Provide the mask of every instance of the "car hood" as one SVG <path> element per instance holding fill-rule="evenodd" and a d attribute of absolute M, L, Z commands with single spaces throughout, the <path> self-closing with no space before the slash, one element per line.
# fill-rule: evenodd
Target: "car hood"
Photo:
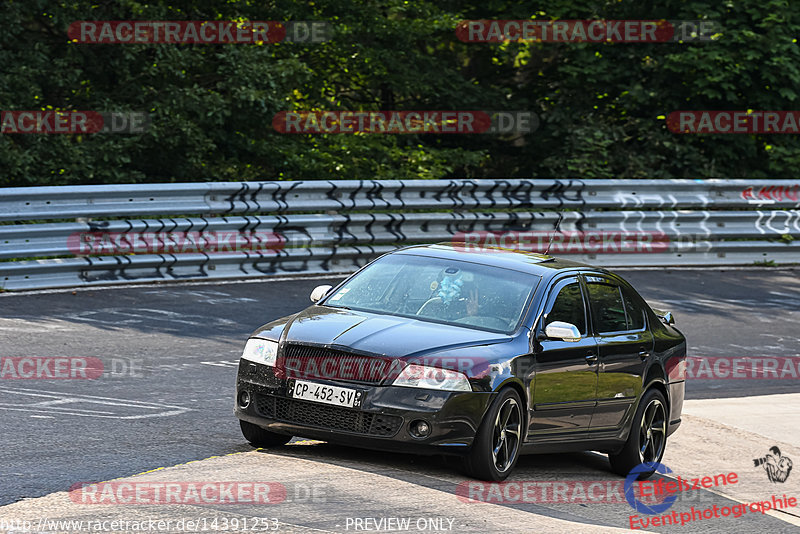
<path fill-rule="evenodd" d="M 430 352 L 436 352 L 470 346 L 492 344 L 510 341 L 513 336 L 457 326 L 439 324 L 408 318 L 316 306 L 312 306 L 294 317 L 284 330 L 283 340 L 290 342 L 335 346 L 360 352 L 383 355 L 393 358 L 413 357 Z"/>

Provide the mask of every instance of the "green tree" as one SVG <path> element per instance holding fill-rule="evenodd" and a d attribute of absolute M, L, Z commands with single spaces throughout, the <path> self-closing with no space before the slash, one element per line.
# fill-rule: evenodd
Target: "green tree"
<path fill-rule="evenodd" d="M 664 117 L 674 110 L 786 110 L 794 108 L 800 80 L 797 66 L 800 4 L 777 0 L 629 2 L 556 0 L 534 6 L 525 1 L 453 1 L 357 0 L 352 2 L 220 1 L 91 2 L 87 0 L 7 0 L 0 7 L 5 30 L 0 36 L 0 110 L 62 109 L 149 112 L 151 121 L 146 133 L 133 135 L 0 135 L 0 186 L 171 181 L 305 179 L 392 179 L 466 177 L 792 177 L 800 154 L 800 141 L 793 135 L 675 135 L 666 129 Z M 272 117 L 280 111 L 327 110 L 533 110 L 542 119 L 538 131 L 518 137 L 482 135 L 284 135 L 271 130 Z M 285 42 L 260 45 L 81 44 L 68 42 L 67 29 L 74 20 L 317 20 L 329 22 L 336 31 L 329 42 L 310 44 Z M 460 20 L 479 19 L 705 19 L 719 22 L 724 29 L 713 42 L 634 44 L 516 43 L 463 43 L 456 38 L 455 27 Z"/>

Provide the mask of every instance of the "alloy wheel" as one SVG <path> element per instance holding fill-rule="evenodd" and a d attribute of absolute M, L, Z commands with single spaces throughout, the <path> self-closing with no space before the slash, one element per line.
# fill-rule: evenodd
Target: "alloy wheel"
<path fill-rule="evenodd" d="M 518 452 L 521 432 L 521 412 L 518 402 L 513 398 L 508 398 L 498 410 L 493 429 L 493 442 L 492 455 L 495 467 L 501 474 L 507 471 L 513 464 Z"/>
<path fill-rule="evenodd" d="M 663 454 L 666 438 L 666 413 L 664 405 L 659 399 L 652 399 L 645 409 L 642 416 L 640 428 L 639 450 L 641 463 L 647 463 L 658 462 Z"/>

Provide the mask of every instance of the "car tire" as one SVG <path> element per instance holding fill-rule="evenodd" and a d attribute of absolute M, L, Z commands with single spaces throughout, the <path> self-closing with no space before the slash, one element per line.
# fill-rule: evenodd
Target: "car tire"
<path fill-rule="evenodd" d="M 656 389 L 650 389 L 643 396 L 636 411 L 627 441 L 619 452 L 608 454 L 612 471 L 622 476 L 627 476 L 633 468 L 643 463 L 656 463 L 661 461 L 666 446 L 668 422 L 668 412 L 666 400 L 663 394 Z M 639 481 L 646 479 L 654 474 L 656 470 L 654 465 L 653 469 L 642 472 L 638 477 Z"/>
<path fill-rule="evenodd" d="M 246 421 L 240 420 L 240 427 L 243 435 L 248 442 L 255 447 L 271 447 L 284 445 L 290 441 L 293 437 L 287 435 L 274 433 Z"/>
<path fill-rule="evenodd" d="M 519 457 L 524 418 L 523 405 L 517 392 L 512 388 L 506 388 L 500 391 L 482 420 L 470 450 L 463 460 L 463 469 L 466 475 L 477 479 L 489 481 L 501 481 L 508 477 Z"/>

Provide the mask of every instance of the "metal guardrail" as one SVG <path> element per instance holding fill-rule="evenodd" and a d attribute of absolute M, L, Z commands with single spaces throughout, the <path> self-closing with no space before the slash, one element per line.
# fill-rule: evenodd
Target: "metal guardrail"
<path fill-rule="evenodd" d="M 7 290 L 80 286 L 98 284 L 350 272 L 380 254 L 403 245 L 465 239 L 485 243 L 504 235 L 532 235 L 553 242 L 552 254 L 606 266 L 743 265 L 759 262 L 800 263 L 800 180 L 608 180 L 501 179 L 476 180 L 233 182 L 13 188 L 0 189 L 0 286 Z M 633 252 L 604 247 L 570 246 L 572 237 L 589 235 L 644 236 L 658 245 Z M 272 244 L 210 253 L 179 246 L 173 238 L 177 234 L 206 244 L 222 234 L 239 236 L 243 242 L 270 237 Z M 119 248 L 140 235 L 156 236 L 158 249 Z M 108 238 L 118 246 L 111 252 L 95 243 Z"/>

